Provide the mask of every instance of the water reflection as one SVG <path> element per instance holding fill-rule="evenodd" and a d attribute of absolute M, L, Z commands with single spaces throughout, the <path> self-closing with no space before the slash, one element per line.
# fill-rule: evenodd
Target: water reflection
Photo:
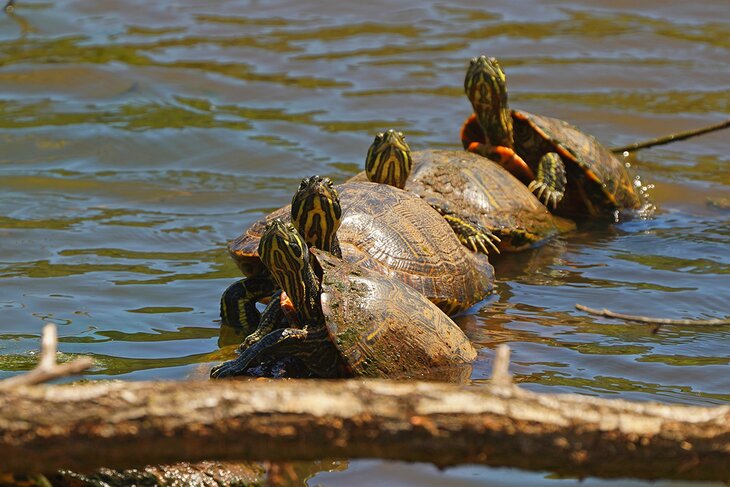
<path fill-rule="evenodd" d="M 496 2 L 486 7 L 468 2 L 311 2 L 105 2 L 20 2 L 13 17 L 0 16 L 0 309 L 0 377 L 33 367 L 42 322 L 57 322 L 64 355 L 92 354 L 97 364 L 90 377 L 136 379 L 205 377 L 211 364 L 232 357 L 234 345 L 219 350 L 218 300 L 223 289 L 240 275 L 226 254 L 225 244 L 252 222 L 290 199 L 290 190 L 302 177 L 317 173 L 343 181 L 360 170 L 371 135 L 385 125 L 407 130 L 414 147 L 458 148 L 458 127 L 471 110 L 461 88 L 466 60 L 480 54 L 499 56 L 508 72 L 513 107 L 568 120 L 612 147 L 728 118 L 728 30 L 726 1 L 703 0 L 698 4 L 584 2 Z M 574 303 L 664 317 L 717 318 L 730 314 L 727 200 L 730 196 L 726 132 L 641 152 L 626 159 L 654 188 L 652 195 L 660 210 L 651 220 L 634 220 L 608 228 L 585 227 L 543 248 L 495 259 L 499 295 L 458 320 L 481 349 L 471 377 L 478 383 L 488 380 L 493 347 L 503 342 L 512 345 L 516 378 L 531 389 L 574 392 L 632 399 L 707 404 L 727 402 L 730 389 L 727 330 L 666 327 L 654 336 L 648 327 L 588 316 L 574 309 Z M 368 480 L 388 478 L 404 483 L 505 483 L 548 482 L 540 475 L 479 469 L 454 470 L 441 474 L 421 465 L 403 468 L 380 462 L 353 462 L 342 476 L 323 474 L 313 481 L 350 482 L 364 471 Z"/>

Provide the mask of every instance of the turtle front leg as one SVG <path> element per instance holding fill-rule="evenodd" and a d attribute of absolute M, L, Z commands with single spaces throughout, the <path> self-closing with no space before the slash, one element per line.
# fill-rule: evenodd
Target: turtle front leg
<path fill-rule="evenodd" d="M 496 245 L 501 241 L 499 237 L 477 222 L 466 219 L 456 214 L 444 205 L 432 204 L 433 208 L 438 211 L 451 227 L 462 244 L 474 252 L 482 252 L 488 255 L 489 253 L 488 247 L 491 247 L 495 252 L 501 253 Z"/>
<path fill-rule="evenodd" d="M 256 307 L 256 303 L 266 297 L 271 296 L 277 286 L 270 276 L 257 276 L 240 280 L 229 286 L 222 295 L 220 305 L 220 314 L 223 324 L 242 329 L 248 334 L 256 330 L 260 322 L 261 315 Z"/>
<path fill-rule="evenodd" d="M 284 328 L 289 320 L 287 319 L 285 306 L 292 306 L 291 301 L 287 299 L 283 302 L 282 297 L 283 291 L 278 291 L 272 296 L 271 300 L 264 311 L 259 322 L 256 330 L 245 338 L 239 347 L 239 351 L 244 351 L 276 329 Z"/>
<path fill-rule="evenodd" d="M 225 362 L 214 367 L 210 373 L 210 377 L 215 379 L 242 375 L 249 366 L 253 365 L 265 355 L 274 358 L 283 357 L 289 355 L 297 355 L 296 348 L 308 335 L 307 329 L 284 328 L 273 331 L 262 338 L 244 351 L 236 358 Z"/>
<path fill-rule="evenodd" d="M 550 152 L 542 156 L 538 164 L 537 175 L 533 181 L 529 184 L 528 189 L 534 193 L 536 197 L 548 207 L 555 209 L 557 205 L 562 199 L 564 195 L 567 182 L 566 172 L 564 164 L 558 153 Z"/>

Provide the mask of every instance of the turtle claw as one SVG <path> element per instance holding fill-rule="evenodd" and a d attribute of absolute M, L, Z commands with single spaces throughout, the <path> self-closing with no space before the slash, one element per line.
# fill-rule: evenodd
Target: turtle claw
<path fill-rule="evenodd" d="M 489 247 L 498 254 L 501 252 L 495 244 L 501 242 L 501 239 L 487 230 L 485 230 L 477 234 L 469 236 L 466 240 L 466 246 L 476 253 L 480 252 L 489 255 Z"/>
<path fill-rule="evenodd" d="M 242 365 L 240 357 L 222 363 L 212 368 L 210 372 L 210 378 L 217 379 L 239 375 L 244 371 L 248 363 Z"/>
<path fill-rule="evenodd" d="M 560 201 L 563 197 L 563 193 L 558 193 L 552 192 L 550 195 L 550 201 L 552 208 L 553 206 L 553 211 L 558 205 L 558 201 Z"/>
<path fill-rule="evenodd" d="M 528 188 L 544 205 L 554 210 L 557 206 L 558 202 L 563 198 L 563 192 L 552 190 L 547 184 L 534 180 L 529 184 Z"/>
<path fill-rule="evenodd" d="M 432 205 L 432 207 L 438 211 L 452 228 L 460 242 L 466 247 L 476 253 L 482 252 L 488 255 L 489 253 L 488 247 L 499 253 L 496 243 L 501 242 L 500 238 L 495 235 L 488 229 L 479 223 L 462 217 L 454 213 L 445 205 Z"/>
<path fill-rule="evenodd" d="M 534 180 L 530 182 L 528 188 L 545 206 L 555 210 L 557 206 L 558 202 L 562 200 L 567 183 L 567 179 L 564 165 L 559 155 L 554 152 L 550 152 L 543 155 L 539 162 L 536 176 Z"/>

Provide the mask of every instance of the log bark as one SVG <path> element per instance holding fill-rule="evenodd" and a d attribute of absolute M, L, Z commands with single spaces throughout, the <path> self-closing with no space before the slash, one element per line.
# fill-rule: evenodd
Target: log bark
<path fill-rule="evenodd" d="M 193 464 L 187 463 L 159 466 L 148 466 L 140 469 L 118 470 L 103 468 L 88 474 L 65 470 L 44 476 L 46 483 L 56 487 L 109 487 L 146 486 L 175 487 L 184 486 L 237 487 L 260 485 L 264 485 L 266 481 L 266 473 L 263 465 L 251 463 L 229 463 L 211 462 L 207 461 Z"/>
<path fill-rule="evenodd" d="M 472 387 L 424 382 L 289 380 L 94 383 L 60 386 L 23 386 L 0 392 L 0 454 L 5 472 L 47 472 L 63 469 L 86 471 L 100 467 L 123 468 L 201 460 L 264 460 L 279 461 L 348 458 L 373 458 L 429 462 L 442 467 L 466 463 L 549 471 L 574 476 L 655 478 L 729 481 L 730 477 L 730 406 L 700 407 L 608 400 L 576 395 L 535 394 L 519 388 L 504 379 L 491 387 Z"/>

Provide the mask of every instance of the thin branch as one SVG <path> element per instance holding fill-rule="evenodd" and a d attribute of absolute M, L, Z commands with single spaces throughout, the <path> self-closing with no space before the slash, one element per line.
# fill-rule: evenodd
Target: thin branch
<path fill-rule="evenodd" d="M 27 373 L 6 379 L 0 382 L 0 390 L 8 389 L 19 386 L 40 384 L 46 382 L 59 378 L 78 374 L 92 367 L 94 361 L 89 357 L 80 357 L 71 362 L 60 364 L 56 364 L 57 340 L 57 333 L 55 324 L 49 323 L 43 328 L 41 342 L 41 354 L 38 365 L 32 370 Z"/>
<path fill-rule="evenodd" d="M 15 8 L 15 0 L 8 0 L 8 1 L 4 7 L 4 11 L 9 14 L 14 12 Z"/>
<path fill-rule="evenodd" d="M 661 318 L 626 314 L 614 312 L 607 309 L 595 309 L 579 304 L 575 304 L 576 309 L 595 315 L 643 323 L 659 325 L 677 325 L 684 326 L 701 325 L 706 326 L 715 325 L 730 325 L 730 318 L 721 319 L 699 320 Z"/>
<path fill-rule="evenodd" d="M 492 370 L 491 383 L 495 386 L 512 386 L 512 379 L 509 370 L 510 349 L 506 344 L 502 344 L 497 349 L 495 356 Z"/>
<path fill-rule="evenodd" d="M 673 134 L 627 145 L 620 147 L 612 148 L 610 152 L 617 153 L 632 152 L 640 149 L 652 147 L 686 139 L 730 127 L 730 119 L 723 122 L 700 128 L 683 132 Z"/>

